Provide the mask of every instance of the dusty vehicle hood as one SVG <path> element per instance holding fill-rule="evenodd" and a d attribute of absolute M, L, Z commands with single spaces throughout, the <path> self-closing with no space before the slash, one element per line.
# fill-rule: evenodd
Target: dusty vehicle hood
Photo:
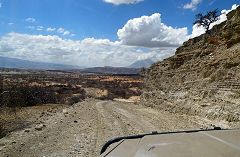
<path fill-rule="evenodd" d="M 143 138 L 122 140 L 120 142 L 116 143 L 99 157 L 177 157 L 211 157 L 215 156 L 218 157 L 224 157 L 228 156 L 235 157 L 240 157 L 240 130 L 219 130 L 217 131 L 205 131 L 186 133 L 167 134 L 161 135 L 152 135 L 144 136 Z"/>

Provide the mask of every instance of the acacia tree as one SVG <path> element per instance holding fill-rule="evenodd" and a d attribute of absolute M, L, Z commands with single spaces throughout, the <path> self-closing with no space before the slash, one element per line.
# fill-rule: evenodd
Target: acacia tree
<path fill-rule="evenodd" d="M 200 13 L 196 15 L 196 19 L 194 23 L 192 24 L 197 24 L 199 26 L 203 26 L 206 30 L 207 33 L 209 30 L 210 24 L 211 24 L 216 21 L 217 21 L 220 14 L 219 13 L 218 9 L 215 9 L 215 10 L 207 12 L 207 13 L 208 14 L 204 15 L 201 13 Z"/>

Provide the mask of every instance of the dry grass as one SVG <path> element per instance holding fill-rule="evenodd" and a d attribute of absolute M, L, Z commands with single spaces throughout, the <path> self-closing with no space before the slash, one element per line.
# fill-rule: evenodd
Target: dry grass
<path fill-rule="evenodd" d="M 15 130 L 23 129 L 24 128 L 31 124 L 36 122 L 40 116 L 41 116 L 45 113 L 47 112 L 49 113 L 58 111 L 56 110 L 61 110 L 67 106 L 68 105 L 56 104 L 47 104 L 45 105 L 32 106 L 30 107 L 15 108 L 4 107 L 0 108 L 0 138 Z"/>
<path fill-rule="evenodd" d="M 13 109 L 5 107 L 3 108 L 1 108 L 0 115 L 0 138 L 6 135 L 7 133 L 17 129 L 22 126 L 24 125 L 22 120 L 21 116 L 16 109 Z"/>
<path fill-rule="evenodd" d="M 240 97 L 240 90 L 236 90 L 238 91 L 233 91 L 233 94 L 229 96 L 234 99 L 239 99 Z"/>
<path fill-rule="evenodd" d="M 104 98 L 108 96 L 108 90 L 104 89 L 94 88 L 85 88 L 86 94 L 87 96 L 93 98 L 98 98 L 96 99 L 101 98 L 99 99 Z"/>

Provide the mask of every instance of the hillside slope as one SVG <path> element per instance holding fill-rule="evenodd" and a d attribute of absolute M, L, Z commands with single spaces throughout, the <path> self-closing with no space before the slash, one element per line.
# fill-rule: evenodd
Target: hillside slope
<path fill-rule="evenodd" d="M 213 27 L 208 34 L 204 34 L 198 37 L 189 40 L 176 50 L 175 55 L 151 66 L 146 73 L 145 84 L 145 88 L 141 98 L 144 105 L 158 108 L 172 112 L 195 115 L 200 115 L 208 118 L 220 120 L 225 120 L 229 122 L 240 122 L 240 7 L 239 7 L 227 15 L 228 20 L 220 24 Z"/>

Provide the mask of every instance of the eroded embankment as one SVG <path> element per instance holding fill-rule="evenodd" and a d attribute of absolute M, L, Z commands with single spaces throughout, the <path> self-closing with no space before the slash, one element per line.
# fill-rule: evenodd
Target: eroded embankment
<path fill-rule="evenodd" d="M 145 80 L 145 87 L 141 99 L 142 104 L 148 106 L 168 111 L 172 113 L 178 113 L 192 115 L 197 115 L 211 119 L 218 120 L 224 120 L 230 123 L 234 126 L 239 127 L 240 121 L 240 30 L 240 7 L 239 7 L 227 15 L 228 20 L 220 24 L 215 26 L 207 33 L 195 38 L 191 39 L 178 48 L 175 55 L 153 65 L 147 70 Z"/>

